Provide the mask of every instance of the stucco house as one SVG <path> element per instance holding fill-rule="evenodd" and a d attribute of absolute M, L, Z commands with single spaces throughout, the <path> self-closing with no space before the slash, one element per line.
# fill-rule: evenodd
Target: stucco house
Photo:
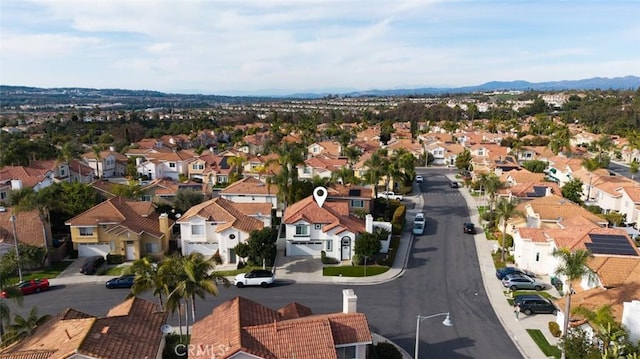
<path fill-rule="evenodd" d="M 374 222 L 372 215 L 367 215 L 365 221 L 350 214 L 348 203 L 344 201 L 338 202 L 325 201 L 327 189 L 318 186 L 314 191 L 315 194 L 293 204 L 286 209 L 282 220 L 284 232 L 280 234 L 280 241 L 284 243 L 286 256 L 305 256 L 320 257 L 323 250 L 327 256 L 343 261 L 348 261 L 353 258 L 356 238 L 360 233 L 367 232 L 372 233 L 375 227 L 383 227 L 390 231 L 392 226 L 387 222 Z M 383 243 L 383 252 L 385 247 Z"/>
<path fill-rule="evenodd" d="M 166 214 L 159 214 L 155 212 L 155 206 L 150 202 L 134 202 L 121 197 L 114 197 L 103 202 L 72 218 L 65 223 L 70 227 L 73 246 L 78 252 L 78 257 L 84 257 L 98 255 L 105 257 L 109 254 L 123 255 L 127 261 L 139 259 L 148 255 L 161 255 L 168 251 L 174 223 Z"/>
<path fill-rule="evenodd" d="M 352 289 L 343 289 L 343 312 L 320 314 L 314 314 L 309 307 L 293 302 L 277 310 L 271 309 L 244 297 L 236 297 L 221 304 L 213 309 L 212 313 L 195 323 L 192 327 L 190 345 L 200 349 L 193 352 L 194 359 L 217 358 L 252 358 L 256 359 L 291 358 L 326 359 L 340 359 L 344 358 L 367 359 L 367 347 L 374 342 L 365 313 L 357 313 L 357 297 Z"/>
<path fill-rule="evenodd" d="M 248 240 L 252 231 L 262 229 L 271 225 L 270 213 L 272 204 L 266 203 L 235 203 L 221 197 L 217 197 L 192 207 L 183 214 L 177 222 L 180 226 L 180 245 L 182 254 L 187 255 L 193 252 L 198 252 L 206 256 L 212 256 L 218 253 L 224 264 L 230 264 L 237 263 L 235 248 L 237 244 Z"/>
<path fill-rule="evenodd" d="M 268 184 L 254 177 L 246 177 L 229 185 L 218 193 L 220 197 L 235 203 L 265 203 L 270 204 L 272 210 L 275 210 L 279 208 L 279 203 L 277 197 L 279 191 L 277 185 L 273 184 Z"/>

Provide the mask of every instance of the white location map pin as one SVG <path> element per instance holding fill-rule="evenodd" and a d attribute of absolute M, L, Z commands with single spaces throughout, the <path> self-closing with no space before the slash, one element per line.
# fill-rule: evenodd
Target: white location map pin
<path fill-rule="evenodd" d="M 315 200 L 319 207 L 322 207 L 327 197 L 327 190 L 323 187 L 318 187 L 314 189 L 313 195 Z"/>

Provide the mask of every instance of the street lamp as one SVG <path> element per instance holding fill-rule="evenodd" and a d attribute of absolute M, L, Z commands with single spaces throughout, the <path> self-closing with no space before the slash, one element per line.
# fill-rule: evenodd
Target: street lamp
<path fill-rule="evenodd" d="M 447 312 L 440 313 L 426 316 L 417 315 L 416 330 L 415 348 L 414 359 L 418 359 L 419 347 L 419 342 L 420 322 L 423 320 L 433 318 L 440 316 L 446 316 L 442 324 L 448 327 L 454 326 L 450 318 L 450 314 L 451 313 Z"/>
<path fill-rule="evenodd" d="M 16 231 L 16 219 L 15 215 L 12 214 L 10 217 L 10 221 L 12 222 L 12 225 L 14 240 L 16 255 L 16 260 L 18 269 L 19 279 L 21 283 L 23 281 L 23 279 L 20 262 L 20 258 L 18 242 Z"/>

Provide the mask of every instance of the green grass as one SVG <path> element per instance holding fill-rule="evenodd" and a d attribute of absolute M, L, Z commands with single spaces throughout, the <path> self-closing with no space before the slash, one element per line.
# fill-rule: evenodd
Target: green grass
<path fill-rule="evenodd" d="M 365 277 L 365 266 L 352 266 L 344 265 L 346 266 L 341 266 L 323 267 L 323 276 L 333 276 L 356 277 Z M 372 276 L 381 274 L 389 270 L 389 267 L 385 266 L 372 265 L 370 266 L 366 266 L 366 276 Z"/>
<path fill-rule="evenodd" d="M 561 350 L 556 346 L 552 346 L 547 340 L 544 335 L 540 330 L 536 329 L 527 329 L 527 331 L 531 337 L 541 350 L 546 357 L 550 357 L 559 358 L 561 357 Z"/>
<path fill-rule="evenodd" d="M 46 278 L 48 279 L 55 278 L 70 265 L 74 262 L 70 261 L 58 261 L 52 263 L 51 268 L 47 268 L 29 273 L 23 273 L 23 280 L 27 281 L 33 279 L 39 279 Z M 9 283 L 19 283 L 19 277 L 13 277 L 9 279 Z"/>
<path fill-rule="evenodd" d="M 103 274 L 102 272 L 100 275 L 117 276 L 118 276 L 122 275 L 125 268 L 126 267 L 120 266 L 116 266 L 114 267 L 110 267 L 105 270 Z"/>

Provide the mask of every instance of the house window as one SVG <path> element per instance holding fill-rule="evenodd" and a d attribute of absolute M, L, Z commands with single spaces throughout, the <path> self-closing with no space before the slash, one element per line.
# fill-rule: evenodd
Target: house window
<path fill-rule="evenodd" d="M 150 195 L 142 195 L 141 198 L 142 201 L 147 202 L 151 202 L 152 200 L 152 196 Z"/>
<path fill-rule="evenodd" d="M 176 163 L 172 162 L 169 162 L 169 166 L 170 168 L 174 168 L 176 167 Z"/>
<path fill-rule="evenodd" d="M 191 228 L 191 234 L 194 235 L 204 235 L 204 225 L 192 225 Z"/>
<path fill-rule="evenodd" d="M 3 200 L 7 198 L 7 192 L 0 192 L 0 200 Z"/>
<path fill-rule="evenodd" d="M 80 226 L 79 231 L 80 236 L 93 236 L 94 234 L 94 228 L 92 227 L 81 227 Z"/>
<path fill-rule="evenodd" d="M 296 224 L 296 229 L 295 236 L 310 236 L 309 229 L 309 225 L 302 224 L 298 224 L 297 226 Z"/>
<path fill-rule="evenodd" d="M 115 252 L 116 250 L 116 243 L 113 239 L 111 242 L 110 240 L 110 250 L 111 252 Z"/>
<path fill-rule="evenodd" d="M 536 253 L 536 257 L 535 261 L 538 262 L 539 262 L 540 258 L 540 253 L 538 252 Z"/>
<path fill-rule="evenodd" d="M 355 199 L 350 201 L 350 207 L 353 208 L 364 208 L 364 200 L 359 199 Z"/>
<path fill-rule="evenodd" d="M 337 356 L 338 359 L 355 359 L 356 357 L 356 347 L 354 346 L 350 346 L 346 347 L 336 348 Z"/>
<path fill-rule="evenodd" d="M 333 244 L 332 240 L 328 240 L 326 243 L 326 251 L 328 252 L 332 252 L 333 248 L 333 247 L 332 243 Z"/>
<path fill-rule="evenodd" d="M 155 252 L 156 247 L 155 243 L 145 243 L 145 252 L 148 253 L 155 253 L 156 251 Z"/>
<path fill-rule="evenodd" d="M 311 167 L 304 167 L 303 172 L 305 174 L 311 174 L 312 172 L 312 171 Z"/>
<path fill-rule="evenodd" d="M 314 229 L 317 230 L 321 230 L 322 226 L 322 224 L 314 224 Z"/>

